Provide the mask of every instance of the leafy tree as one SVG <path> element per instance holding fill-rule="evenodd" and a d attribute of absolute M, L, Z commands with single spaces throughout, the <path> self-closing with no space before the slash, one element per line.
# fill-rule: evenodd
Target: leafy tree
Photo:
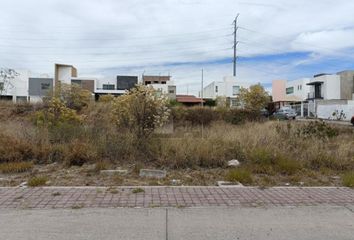
<path fill-rule="evenodd" d="M 270 100 L 268 93 L 265 90 L 260 84 L 255 84 L 257 85 L 251 85 L 249 89 L 241 88 L 240 90 L 239 99 L 246 109 L 254 111 L 258 111 L 265 107 L 266 107 Z"/>
<path fill-rule="evenodd" d="M 156 92 L 153 88 L 142 85 L 137 85 L 136 87 L 129 91 L 124 95 L 113 100 L 113 118 L 118 127 L 128 129 L 139 139 L 144 139 L 150 136 L 156 128 L 161 127 L 169 118 L 168 100 L 166 96 L 156 94 Z"/>

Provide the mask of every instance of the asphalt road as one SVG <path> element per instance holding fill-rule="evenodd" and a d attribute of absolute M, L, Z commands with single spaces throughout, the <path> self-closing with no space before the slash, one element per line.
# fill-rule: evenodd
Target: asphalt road
<path fill-rule="evenodd" d="M 111 240 L 115 239 L 134 240 L 138 239 L 147 240 L 155 240 L 164 239 L 175 240 L 180 239 L 213 240 L 260 239 L 265 240 L 270 239 L 275 240 L 279 239 L 313 240 L 354 239 L 354 207 L 314 206 L 310 207 L 283 207 L 261 208 L 180 208 L 136 208 L 92 209 L 88 208 L 67 210 L 68 209 L 38 210 L 0 209 L 0 239 L 13 240 L 57 240 L 61 239 L 70 240 Z"/>

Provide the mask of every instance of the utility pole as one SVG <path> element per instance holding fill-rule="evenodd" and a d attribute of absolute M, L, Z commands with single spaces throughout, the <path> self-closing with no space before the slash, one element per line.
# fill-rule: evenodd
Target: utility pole
<path fill-rule="evenodd" d="M 203 89 L 204 75 L 204 71 L 202 67 L 201 78 L 201 105 L 203 109 L 204 106 L 203 93 Z M 201 132 L 201 136 L 203 139 L 204 135 L 204 121 L 203 123 L 204 118 L 202 118 Z"/>
<path fill-rule="evenodd" d="M 237 14 L 233 23 L 234 25 L 234 43 L 233 47 L 234 51 L 233 64 L 233 76 L 236 77 L 236 70 L 237 54 L 237 47 L 238 43 L 237 38 L 238 24 L 238 20 L 239 14 Z"/>
<path fill-rule="evenodd" d="M 203 87 L 204 75 L 203 70 L 202 68 L 202 72 L 201 75 L 202 73 L 201 78 L 201 100 L 202 100 L 201 104 L 202 108 L 204 106 L 203 99 Z"/>

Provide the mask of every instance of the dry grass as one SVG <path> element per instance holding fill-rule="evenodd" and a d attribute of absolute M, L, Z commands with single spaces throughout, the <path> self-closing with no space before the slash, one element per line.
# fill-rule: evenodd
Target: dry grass
<path fill-rule="evenodd" d="M 4 163 L 0 164 L 0 171 L 3 173 L 20 173 L 28 171 L 32 169 L 33 167 L 33 163 L 31 162 L 7 162 L 9 163 Z"/>
<path fill-rule="evenodd" d="M 226 176 L 226 180 L 232 182 L 239 182 L 243 184 L 251 184 L 253 181 L 251 174 L 251 172 L 245 169 L 233 169 L 229 171 Z"/>
<path fill-rule="evenodd" d="M 344 186 L 354 188 L 354 171 L 352 172 L 346 173 L 343 177 L 343 184 Z"/>
<path fill-rule="evenodd" d="M 221 121 L 217 122 L 213 121 L 202 129 L 200 125 L 183 125 L 170 134 L 157 134 L 147 139 L 137 139 L 127 130 L 121 129 L 117 130 L 111 122 L 110 114 L 111 108 L 109 104 L 100 103 L 90 105 L 81 111 L 85 116 L 83 123 L 79 126 L 39 127 L 32 124 L 25 108 L 14 111 L 15 106 L 0 107 L 0 116 L 4 112 L 10 116 L 17 112 L 21 112 L 14 121 L 0 121 L 0 163 L 6 163 L 13 164 L 12 170 L 4 170 L 10 172 L 26 171 L 26 167 L 14 166 L 21 162 L 30 162 L 43 164 L 53 162 L 59 162 L 68 167 L 74 165 L 81 166 L 88 163 L 96 163 L 96 171 L 107 168 L 106 160 L 113 165 L 135 165 L 134 176 L 138 174 L 139 169 L 148 166 L 168 169 L 172 171 L 183 171 L 187 169 L 198 170 L 205 173 L 210 169 L 221 169 L 225 172 L 217 176 L 223 176 L 227 174 L 225 168 L 228 160 L 237 159 L 241 162 L 242 169 L 249 172 L 254 183 L 274 184 L 280 181 L 299 181 L 303 178 L 311 179 L 311 173 L 316 177 L 316 182 L 325 181 L 319 176 L 340 175 L 354 170 L 354 128 L 332 127 L 323 124 L 296 122 L 250 122 L 240 125 L 234 125 Z M 207 177 L 200 173 L 200 183 L 207 182 L 202 179 Z M 117 180 L 123 183 L 124 179 Z"/>

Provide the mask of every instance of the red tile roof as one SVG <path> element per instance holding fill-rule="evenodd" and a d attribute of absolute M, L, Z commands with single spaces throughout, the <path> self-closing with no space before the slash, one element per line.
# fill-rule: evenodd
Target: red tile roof
<path fill-rule="evenodd" d="M 198 98 L 192 95 L 177 95 L 176 97 L 176 101 L 182 103 L 199 103 L 206 102 L 204 101 L 200 98 Z"/>

